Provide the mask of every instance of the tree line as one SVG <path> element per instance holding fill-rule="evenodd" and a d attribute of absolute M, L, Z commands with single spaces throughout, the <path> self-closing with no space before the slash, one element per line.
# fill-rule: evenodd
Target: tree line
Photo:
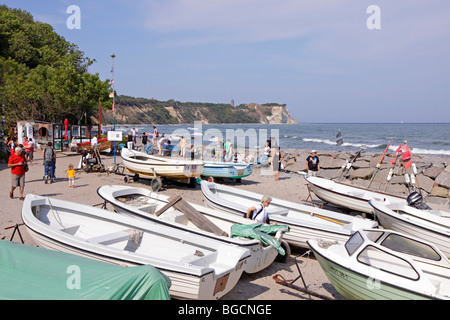
<path fill-rule="evenodd" d="M 55 32 L 51 25 L 35 21 L 30 13 L 19 9 L 11 9 L 4 5 L 0 5 L 0 114 L 5 117 L 8 126 L 14 126 L 17 120 L 36 120 L 61 123 L 67 118 L 70 123 L 79 123 L 86 112 L 87 118 L 97 115 L 99 101 L 104 108 L 110 109 L 112 104 L 109 94 L 111 92 L 109 80 L 101 81 L 98 74 L 90 74 L 87 68 L 96 61 L 88 58 L 76 45 L 69 42 Z"/>

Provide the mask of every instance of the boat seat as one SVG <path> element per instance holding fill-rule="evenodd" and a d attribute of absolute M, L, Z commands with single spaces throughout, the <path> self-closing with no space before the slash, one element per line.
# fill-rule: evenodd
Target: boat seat
<path fill-rule="evenodd" d="M 67 227 L 66 227 L 60 230 L 71 235 L 75 235 L 75 234 L 78 230 L 80 227 L 80 225 L 73 225 L 75 226 Z"/>
<path fill-rule="evenodd" d="M 88 239 L 87 240 L 88 242 L 101 244 L 105 244 L 105 245 L 119 242 L 132 240 L 134 242 L 138 245 L 139 245 L 142 238 L 143 233 L 136 230 L 122 230 L 124 231 L 120 231 L 111 233 Z"/>
<path fill-rule="evenodd" d="M 156 202 L 151 204 L 143 205 L 144 206 L 137 207 L 137 209 L 147 213 L 150 214 L 154 214 L 156 210 L 157 206 Z"/>

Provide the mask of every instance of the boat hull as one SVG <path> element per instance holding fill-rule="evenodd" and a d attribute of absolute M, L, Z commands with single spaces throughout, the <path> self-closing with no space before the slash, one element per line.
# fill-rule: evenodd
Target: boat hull
<path fill-rule="evenodd" d="M 203 161 L 204 165 L 202 176 L 208 177 L 219 178 L 238 179 L 246 177 L 253 173 L 253 164 L 243 163 L 216 162 Z"/>
<path fill-rule="evenodd" d="M 163 157 L 148 155 L 145 153 L 122 148 L 121 152 L 122 162 L 126 169 L 132 172 L 152 177 L 156 176 L 179 180 L 200 176 L 203 170 L 203 164 L 201 161 L 179 160 L 172 159 L 168 157 Z"/>
<path fill-rule="evenodd" d="M 271 203 L 268 209 L 271 224 L 278 224 L 287 225 L 290 231 L 283 236 L 283 239 L 291 245 L 308 248 L 307 240 L 312 239 L 325 239 L 331 241 L 346 240 L 356 231 L 360 228 L 374 228 L 378 226 L 377 222 L 361 218 L 358 218 L 314 207 L 291 202 L 279 199 L 272 199 Z M 224 186 L 202 181 L 201 186 L 202 192 L 204 197 L 205 205 L 216 210 L 221 210 L 242 216 L 250 206 L 257 204 L 261 199 L 262 195 L 244 190 Z M 227 201 L 210 191 L 214 188 L 219 188 L 223 197 L 226 193 Z"/>
<path fill-rule="evenodd" d="M 376 218 L 383 227 L 416 237 L 423 240 L 434 244 L 448 257 L 450 257 L 450 222 L 449 218 L 438 217 L 438 221 L 433 221 L 432 213 L 412 208 L 408 208 L 402 204 L 384 205 L 376 201 L 371 201 L 370 203 L 374 209 Z"/>
<path fill-rule="evenodd" d="M 431 300 L 431 297 L 407 290 L 387 283 L 374 278 L 370 275 L 356 272 L 333 261 L 325 256 L 318 248 L 317 242 L 310 241 L 309 245 L 313 252 L 322 269 L 336 290 L 345 298 L 351 300 Z"/>
<path fill-rule="evenodd" d="M 172 285 L 169 292 L 173 298 L 180 299 L 213 300 L 218 299 L 230 291 L 237 283 L 243 271 L 246 260 L 249 256 L 248 250 L 233 247 L 218 243 L 212 240 L 175 231 L 168 228 L 121 215 L 105 210 L 54 199 L 50 200 L 39 196 L 27 195 L 22 212 L 22 218 L 31 236 L 38 245 L 48 249 L 75 254 L 97 260 L 124 266 L 134 266 L 148 264 L 153 266 L 170 278 Z M 89 235 L 130 227 L 143 231 L 141 249 L 127 249 L 131 240 L 127 240 L 110 245 L 102 244 L 87 237 Z M 198 249 L 205 252 L 205 257 L 188 254 L 185 259 L 173 258 L 173 255 L 182 255 L 186 252 L 195 252 L 195 248 L 199 242 Z M 82 224 L 69 233 L 69 228 L 57 229 L 58 225 L 70 225 L 69 221 Z M 100 224 L 89 224 L 83 219 L 95 219 L 99 217 L 105 220 Z M 160 238 L 163 233 L 168 237 Z M 231 262 L 238 256 L 236 263 Z M 68 216 L 75 212 L 75 216 Z M 185 250 L 192 245 L 192 249 Z M 144 241 L 148 242 L 144 247 Z M 125 249 L 120 249 L 125 245 Z M 225 262 L 230 259 L 230 263 Z"/>
<path fill-rule="evenodd" d="M 406 199 L 401 197 L 384 193 L 348 185 L 325 179 L 316 177 L 304 176 L 304 177 L 309 184 L 314 194 L 320 199 L 326 202 L 335 204 L 337 206 L 363 213 L 373 214 L 373 209 L 369 202 L 370 200 L 374 199 L 393 202 L 406 201 Z"/>
<path fill-rule="evenodd" d="M 176 210 L 169 210 L 158 218 L 154 213 L 169 202 L 169 197 L 151 192 L 147 189 L 124 186 L 116 186 L 107 185 L 100 187 L 97 191 L 98 195 L 104 200 L 111 204 L 116 212 L 151 221 L 211 238 L 229 244 L 242 247 L 249 250 L 251 255 L 247 260 L 244 266 L 245 273 L 256 273 L 268 267 L 274 261 L 278 254 L 277 250 L 270 246 L 263 246 L 259 240 L 232 238 L 228 236 L 220 236 L 210 232 L 204 231 L 194 225 L 180 212 Z M 249 220 L 230 214 L 215 210 L 199 205 L 192 203 L 188 203 L 213 223 L 230 235 L 232 225 L 237 224 L 250 224 Z M 142 199 L 139 207 L 133 206 L 118 200 L 119 198 L 138 199 Z M 280 242 L 283 238 L 284 234 L 278 234 L 274 237 Z M 154 206 L 150 210 L 148 206 Z"/>

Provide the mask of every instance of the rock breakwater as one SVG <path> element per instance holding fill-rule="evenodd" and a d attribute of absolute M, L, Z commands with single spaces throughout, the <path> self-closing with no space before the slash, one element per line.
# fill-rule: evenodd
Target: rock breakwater
<path fill-rule="evenodd" d="M 406 183 L 405 174 L 410 177 L 413 172 L 412 168 L 405 169 L 405 167 L 397 162 L 395 166 L 390 163 L 395 157 L 394 153 L 386 155 L 377 172 L 377 165 L 382 158 L 382 154 L 370 153 L 362 152 L 360 156 L 355 159 L 348 171 L 342 169 L 354 156 L 357 152 L 350 152 L 318 151 L 321 169 L 320 176 L 324 178 L 330 179 L 367 188 L 370 184 L 370 189 L 384 191 L 394 194 L 403 195 L 408 195 L 414 188 L 419 191 L 427 202 L 439 204 L 449 204 L 450 176 L 450 157 L 445 157 L 422 155 L 413 155 L 412 160 L 417 169 L 417 174 L 412 175 L 415 179 L 415 183 Z M 284 151 L 283 167 L 286 172 L 307 172 L 306 159 L 310 152 L 306 150 L 287 150 Z M 389 182 L 387 178 L 392 167 L 394 172 Z"/>

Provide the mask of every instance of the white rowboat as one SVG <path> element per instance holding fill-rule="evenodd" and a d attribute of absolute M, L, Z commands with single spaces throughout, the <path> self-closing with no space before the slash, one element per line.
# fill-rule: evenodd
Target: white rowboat
<path fill-rule="evenodd" d="M 170 294 L 174 299 L 218 299 L 231 290 L 237 283 L 244 269 L 244 265 L 250 254 L 248 250 L 198 235 L 148 221 L 144 221 L 103 209 L 57 199 L 33 195 L 27 195 L 22 208 L 22 218 L 29 232 L 38 245 L 48 249 L 76 254 L 98 260 L 120 265 L 132 266 L 150 264 L 169 277 L 172 283 Z"/>
<path fill-rule="evenodd" d="M 335 204 L 335 205 L 360 212 L 364 213 L 373 214 L 373 209 L 368 202 L 371 200 L 379 200 L 387 202 L 406 202 L 406 198 L 394 195 L 376 191 L 349 185 L 318 177 L 308 176 L 303 176 L 309 184 L 312 190 L 316 196 L 326 202 Z"/>
<path fill-rule="evenodd" d="M 207 219 L 205 227 L 202 225 L 198 226 L 189 218 L 189 214 L 184 214 L 175 204 L 157 216 L 158 211 L 165 207 L 170 201 L 170 197 L 156 193 L 144 188 L 133 187 L 117 185 L 106 185 L 98 188 L 97 192 L 100 197 L 113 206 L 115 211 L 135 217 L 156 222 L 167 226 L 194 233 L 226 243 L 244 248 L 249 249 L 251 256 L 247 260 L 244 266 L 245 272 L 250 273 L 258 272 L 266 268 L 274 261 L 278 254 L 277 250 L 271 246 L 265 246 L 257 239 L 231 238 L 231 227 L 236 224 L 251 224 L 252 221 L 227 212 L 216 210 L 192 203 L 186 203 Z M 275 236 L 275 240 L 282 241 L 284 233 L 280 230 Z M 214 233 L 215 228 L 208 228 L 210 223 L 217 227 L 219 232 Z M 183 202 L 178 206 L 183 208 Z M 222 230 L 225 235 L 220 234 Z"/>
<path fill-rule="evenodd" d="M 128 171 L 138 174 L 154 177 L 163 177 L 176 180 L 184 180 L 200 176 L 203 170 L 203 161 L 179 159 L 168 157 L 150 155 L 146 153 L 132 150 L 123 147 L 121 151 L 121 156 L 123 164 Z"/>
<path fill-rule="evenodd" d="M 267 210 L 269 214 L 271 224 L 280 224 L 289 226 L 290 231 L 283 236 L 284 240 L 293 245 L 304 247 L 308 247 L 306 240 L 311 239 L 346 240 L 355 232 L 361 228 L 375 228 L 378 226 L 377 222 L 357 216 L 352 216 L 332 211 L 279 199 L 273 198 Z M 206 205 L 211 208 L 218 209 L 233 213 L 242 216 L 246 213 L 248 208 L 260 203 L 263 195 L 238 188 L 231 187 L 205 181 L 201 181 L 201 188 Z"/>

